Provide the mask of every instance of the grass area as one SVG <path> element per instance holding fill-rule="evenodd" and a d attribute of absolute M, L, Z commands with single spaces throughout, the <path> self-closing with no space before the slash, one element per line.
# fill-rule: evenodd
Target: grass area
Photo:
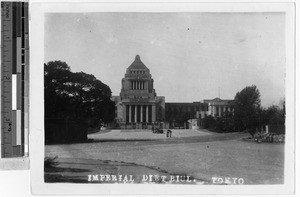
<path fill-rule="evenodd" d="M 176 175 L 171 175 L 166 170 L 162 170 L 158 167 L 145 166 L 134 163 L 130 163 L 107 160 L 83 159 L 62 158 L 58 158 L 58 164 L 54 167 L 49 167 L 45 168 L 44 181 L 50 183 L 60 182 L 83 183 L 128 183 L 128 177 L 131 176 L 133 181 L 129 181 L 132 183 L 142 183 L 146 182 L 157 183 L 165 183 L 171 181 L 170 177 Z M 95 175 L 99 176 L 102 175 L 123 175 L 122 179 L 118 177 L 115 181 L 102 179 L 95 180 L 92 176 Z M 193 177 L 186 178 L 186 175 L 181 175 L 185 183 L 190 184 L 204 184 L 204 182 Z M 165 176 L 166 177 L 164 181 L 161 179 L 150 179 L 148 178 L 145 182 L 144 175 L 156 175 L 160 177 Z M 180 182 L 173 181 L 171 183 L 180 184 Z M 185 180 L 194 180 L 188 182 Z M 128 176 L 126 179 L 125 176 Z"/>

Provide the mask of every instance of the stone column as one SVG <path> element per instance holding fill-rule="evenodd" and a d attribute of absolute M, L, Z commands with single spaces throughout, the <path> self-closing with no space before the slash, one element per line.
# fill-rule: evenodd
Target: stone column
<path fill-rule="evenodd" d="M 143 122 L 143 105 L 139 105 L 141 106 L 140 117 L 140 122 Z"/>
<path fill-rule="evenodd" d="M 156 122 L 156 109 L 155 105 L 152 105 L 152 122 Z"/>
<path fill-rule="evenodd" d="M 148 115 L 149 114 L 148 107 L 150 106 L 146 105 L 146 122 L 150 121 L 149 120 Z"/>
<path fill-rule="evenodd" d="M 129 105 L 129 123 L 133 122 L 131 120 L 131 105 Z"/>
<path fill-rule="evenodd" d="M 220 118 L 221 116 L 221 107 L 219 105 L 219 113 L 218 111 Z"/>
<path fill-rule="evenodd" d="M 135 124 L 137 121 L 137 105 L 135 105 L 135 112 L 134 116 L 135 120 Z"/>

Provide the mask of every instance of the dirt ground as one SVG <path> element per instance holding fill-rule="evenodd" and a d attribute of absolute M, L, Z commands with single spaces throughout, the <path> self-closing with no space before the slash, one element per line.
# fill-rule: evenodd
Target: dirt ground
<path fill-rule="evenodd" d="M 169 176 L 172 175 L 190 176 L 199 183 L 203 184 L 214 184 L 215 177 L 223 179 L 230 178 L 242 179 L 244 184 L 282 184 L 284 175 L 284 144 L 273 144 L 263 143 L 259 144 L 242 140 L 240 139 L 249 135 L 245 133 L 225 134 L 217 134 L 204 131 L 183 131 L 173 132 L 175 137 L 166 139 L 164 134 L 154 134 L 148 131 L 143 131 L 146 136 L 141 133 L 134 135 L 137 131 L 129 132 L 123 132 L 119 130 L 102 134 L 100 133 L 88 135 L 95 140 L 89 143 L 57 145 L 47 145 L 45 155 L 51 157 L 57 156 L 60 162 L 56 169 L 46 169 L 46 181 L 53 182 L 57 181 L 70 182 L 87 182 L 88 176 L 90 174 L 112 173 L 123 174 L 130 173 L 137 177 L 143 174 L 157 174 Z"/>

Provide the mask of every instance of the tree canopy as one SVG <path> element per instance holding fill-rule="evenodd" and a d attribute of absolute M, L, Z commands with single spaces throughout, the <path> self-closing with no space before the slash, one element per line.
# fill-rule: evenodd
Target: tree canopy
<path fill-rule="evenodd" d="M 254 130 L 260 127 L 261 107 L 260 93 L 256 86 L 252 85 L 253 86 L 248 86 L 246 87 L 241 91 L 237 93 L 234 100 L 235 100 L 234 116 L 235 124 L 238 130 L 246 130 L 244 129 Z"/>
<path fill-rule="evenodd" d="M 51 61 L 44 65 L 45 105 L 45 113 L 46 117 L 51 118 L 69 117 L 76 118 L 95 118 L 107 122 L 113 121 L 114 116 L 114 103 L 111 99 L 111 92 L 110 88 L 92 75 L 81 72 L 77 72 L 73 73 L 70 68 L 65 62 L 59 61 Z"/>

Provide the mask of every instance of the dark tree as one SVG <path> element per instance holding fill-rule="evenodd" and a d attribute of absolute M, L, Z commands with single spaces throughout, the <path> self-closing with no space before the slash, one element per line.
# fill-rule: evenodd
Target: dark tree
<path fill-rule="evenodd" d="M 89 127 L 97 127 L 100 123 L 113 121 L 114 117 L 115 106 L 113 101 L 111 101 L 111 92 L 110 88 L 92 75 L 81 72 L 73 73 L 70 68 L 65 62 L 57 61 L 52 61 L 44 64 L 45 108 L 45 143 L 59 143 L 85 141 L 87 140 L 87 131 Z"/>
<path fill-rule="evenodd" d="M 231 112 L 225 111 L 221 117 L 217 117 L 215 118 L 210 115 L 205 117 L 203 120 L 203 125 L 205 129 L 208 129 L 212 131 L 219 132 L 235 132 L 235 128 L 233 116 L 233 113 Z"/>
<path fill-rule="evenodd" d="M 64 62 L 58 61 L 54 61 L 56 62 L 50 62 L 46 64 L 44 64 L 44 84 L 45 106 L 45 117 L 48 118 L 55 118 L 64 117 L 66 112 L 69 111 L 70 96 L 69 95 L 64 93 L 63 90 L 66 89 L 66 85 L 65 85 L 69 80 L 71 74 L 70 67 Z"/>
<path fill-rule="evenodd" d="M 101 119 L 105 122 L 111 122 L 114 117 L 114 103 L 111 99 L 111 92 L 110 88 L 92 75 L 81 72 L 75 73 L 71 72 L 70 67 L 65 62 L 57 61 L 51 61 L 44 65 L 45 69 L 44 71 L 45 77 L 45 109 L 46 117 L 64 117 L 66 116 L 74 118 L 94 118 L 99 120 Z"/>
<path fill-rule="evenodd" d="M 276 105 L 272 105 L 266 110 L 267 124 L 284 124 L 285 122 L 285 108 L 280 108 L 280 107 Z"/>
<path fill-rule="evenodd" d="M 247 130 L 249 131 L 252 136 L 255 132 L 255 130 L 260 128 L 261 124 L 261 119 L 260 121 L 261 113 L 261 106 L 260 93 L 256 86 L 252 85 L 253 86 L 248 86 L 246 87 L 241 91 L 236 94 L 235 98 L 234 119 L 236 128 L 240 131 Z"/>

